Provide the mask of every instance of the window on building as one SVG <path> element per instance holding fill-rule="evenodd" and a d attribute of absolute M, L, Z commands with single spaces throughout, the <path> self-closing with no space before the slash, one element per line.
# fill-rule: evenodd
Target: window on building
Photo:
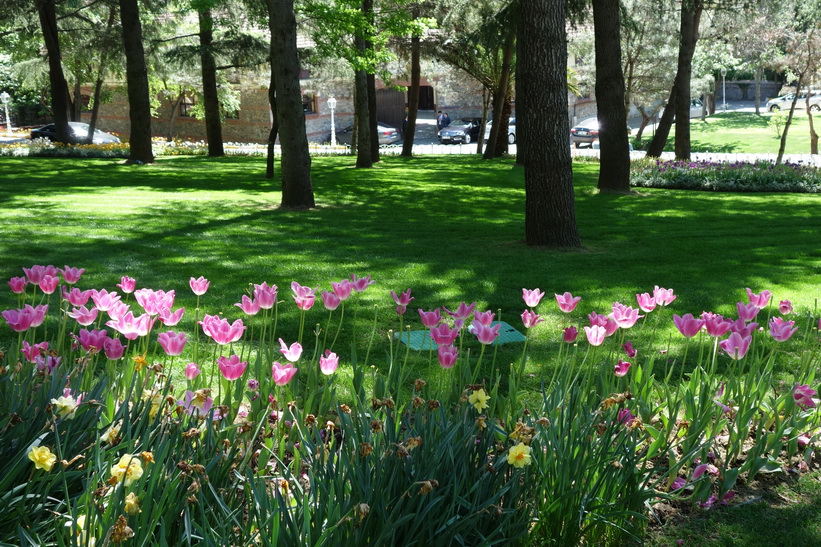
<path fill-rule="evenodd" d="M 316 97 L 314 93 L 310 92 L 307 92 L 302 95 L 302 100 L 304 113 L 309 114 L 317 112 Z"/>
<path fill-rule="evenodd" d="M 183 99 L 180 104 L 180 117 L 194 117 L 194 108 L 196 103 L 194 97 L 186 95 Z"/>

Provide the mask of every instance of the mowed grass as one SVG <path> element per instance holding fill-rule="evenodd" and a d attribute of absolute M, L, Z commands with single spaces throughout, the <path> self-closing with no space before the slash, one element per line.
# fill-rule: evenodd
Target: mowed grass
<path fill-rule="evenodd" d="M 671 312 L 700 314 L 705 309 L 735 317 L 735 301 L 745 299 L 744 287 L 772 290 L 776 299 L 791 299 L 801 313 L 816 308 L 821 270 L 819 196 L 784 194 L 732 194 L 651 190 L 632 195 L 605 195 L 595 192 L 598 164 L 574 164 L 577 216 L 584 249 L 573 253 L 525 246 L 523 170 L 511 161 L 486 162 L 473 157 L 386 158 L 372 170 L 355 170 L 353 158 L 315 158 L 312 174 L 318 209 L 300 212 L 279 210 L 278 182 L 264 179 L 262 158 L 162 158 L 156 165 L 136 167 L 114 160 L 0 159 L 0 278 L 22 275 L 21 266 L 50 263 L 88 268 L 80 288 L 113 288 L 123 274 L 137 278 L 138 286 L 177 291 L 177 304 L 189 309 L 180 328 L 191 332 L 195 300 L 188 287 L 188 277 L 209 277 L 212 286 L 202 300 L 202 313 L 222 313 L 231 320 L 244 315 L 233 305 L 252 283 L 277 283 L 283 305 L 278 332 L 290 343 L 296 335 L 299 320 L 288 293 L 291 280 L 322 289 L 352 273 L 372 276 L 376 283 L 350 306 L 339 347 L 344 361 L 353 340 L 362 358 L 377 305 L 377 339 L 370 364 L 385 363 L 388 329 L 399 327 L 388 290 L 414 290 L 408 318 L 419 329 L 417 310 L 477 301 L 480 308 L 503 309 L 502 318 L 520 329 L 521 289 L 539 287 L 549 295 L 538 309 L 548 318 L 533 330 L 530 354 L 531 387 L 537 391 L 541 365 L 554 365 L 562 328 L 572 323 L 581 327 L 589 311 L 608 312 L 613 301 L 634 305 L 636 292 L 651 291 L 654 285 L 673 288 L 679 296 Z M 792 544 L 821 542 L 817 514 L 821 496 L 813 477 L 768 493 L 761 501 L 706 513 L 696 508 L 651 535 L 655 544 L 729 545 Z M 584 298 L 570 318 L 558 311 L 551 296 L 567 290 Z M 430 379 L 438 370 L 422 355 L 410 354 L 415 375 Z M 308 328 L 325 323 L 326 313 L 319 303 L 307 315 Z M 497 362 L 508 363 L 519 356 L 520 345 L 501 349 Z M 0 291 L 0 309 L 15 307 L 17 299 L 7 290 Z M 15 338 L 5 326 L 0 331 L 0 347 Z M 669 312 L 665 312 L 666 334 L 674 334 Z M 668 357 L 681 357 L 674 346 Z"/>
<path fill-rule="evenodd" d="M 760 154 L 777 155 L 780 145 L 779 133 L 768 124 L 776 114 L 767 112 L 762 106 L 761 115 L 750 112 L 719 112 L 702 120 L 698 118 L 691 119 L 691 148 L 693 152 Z M 787 134 L 785 154 L 794 155 L 810 154 L 809 117 L 805 111 L 797 109 Z M 813 120 L 816 133 L 821 133 L 821 116 L 814 112 Z M 673 136 L 675 132 L 673 127 L 671 131 L 666 150 L 673 151 Z M 788 113 L 782 110 L 781 115 L 785 121 Z"/>

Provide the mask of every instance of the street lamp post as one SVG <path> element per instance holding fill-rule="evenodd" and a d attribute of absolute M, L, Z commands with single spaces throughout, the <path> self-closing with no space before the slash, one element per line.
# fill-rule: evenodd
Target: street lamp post
<path fill-rule="evenodd" d="M 5 116 L 7 129 L 8 134 L 11 136 L 11 122 L 9 114 L 9 110 L 8 107 L 10 99 L 10 95 L 4 90 L 0 95 L 0 102 L 2 102 L 4 107 Z"/>
<path fill-rule="evenodd" d="M 726 102 L 726 77 L 727 69 L 723 67 L 722 66 L 721 70 L 723 90 L 722 94 L 723 102 L 723 110 L 726 114 L 727 107 Z"/>
<path fill-rule="evenodd" d="M 327 104 L 331 114 L 331 136 L 330 140 L 332 148 L 336 146 L 335 121 L 334 113 L 337 102 L 336 98 L 332 96 L 327 99 Z"/>

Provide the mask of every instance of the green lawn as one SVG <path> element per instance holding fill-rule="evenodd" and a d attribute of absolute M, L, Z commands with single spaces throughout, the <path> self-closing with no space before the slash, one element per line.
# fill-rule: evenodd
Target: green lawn
<path fill-rule="evenodd" d="M 0 212 L 0 278 L 22 275 L 21 266 L 53 264 L 88 268 L 79 286 L 112 289 L 123 274 L 137 278 L 138 286 L 178 291 L 177 306 L 195 307 L 187 279 L 203 275 L 213 283 L 202 304 L 205 314 L 223 312 L 230 319 L 242 316 L 234 306 L 250 283 L 277 283 L 291 313 L 290 282 L 324 288 L 350 274 L 371 275 L 377 283 L 362 296 L 356 334 L 345 331 L 342 338 L 367 336 L 373 305 L 379 305 L 379 335 L 397 326 L 389 290 L 414 290 L 408 317 L 419 327 L 416 309 L 478 301 L 480 308 L 503 309 L 503 318 L 518 327 L 522 308 L 521 289 L 539 287 L 549 295 L 539 308 L 548 320 L 534 329 L 531 369 L 539 382 L 539 365 L 554 361 L 561 330 L 569 320 L 555 308 L 552 293 L 570 291 L 584 298 L 572 320 L 579 327 L 589 311 L 609 312 L 613 300 L 635 306 L 635 294 L 661 286 L 674 288 L 679 297 L 672 307 L 674 313 L 712 311 L 735 316 L 735 302 L 745 298 L 744 288 L 772 290 L 775 300 L 791 299 L 800 312 L 814 308 L 821 293 L 817 279 L 821 269 L 819 196 L 790 194 L 731 194 L 649 190 L 633 195 L 602 195 L 595 192 L 598 164 L 574 165 L 578 222 L 585 248 L 579 252 L 557 252 L 523 245 L 523 171 L 511 161 L 485 162 L 473 157 L 386 158 L 372 170 L 356 170 L 353 157 L 314 158 L 313 182 L 319 208 L 304 212 L 279 211 L 277 184 L 263 179 L 264 160 L 257 158 L 163 158 L 154 166 L 133 167 L 116 160 L 1 159 Z M 821 499 L 817 490 L 798 483 L 783 495 L 798 502 L 780 509 L 773 500 L 714 512 L 718 517 L 689 519 L 653 540 L 663 544 L 681 536 L 694 544 L 711 537 L 719 544 L 756 545 L 749 532 L 735 530 L 735 524 L 766 522 L 774 542 L 800 518 L 804 524 L 791 535 L 794 541 L 819 542 L 818 520 L 810 515 Z M 284 337 L 297 331 L 297 314 L 286 313 L 280 322 Z M 323 322 L 327 314 L 318 304 L 308 315 L 307 325 Z M 0 292 L 0 309 L 17 304 L 8 291 Z M 500 351 L 501 361 L 514 358 L 521 348 Z M 415 367 L 426 367 L 424 356 L 411 359 Z M 383 355 L 388 345 L 382 341 L 372 355 Z M 3 328 L 0 345 L 11 339 L 10 330 Z M 756 510 L 773 517 L 763 522 Z"/>
<path fill-rule="evenodd" d="M 718 113 L 702 121 L 698 118 L 691 120 L 691 144 L 693 152 L 768 154 L 777 155 L 780 144 L 780 140 L 775 130 L 767 124 L 775 114 L 765 112 L 762 107 L 762 114 L 758 116 L 749 112 L 738 112 Z M 810 154 L 809 117 L 805 112 L 796 112 L 788 132 L 786 154 Z M 816 113 L 813 117 L 816 132 L 821 133 L 821 117 Z M 666 149 L 673 151 L 674 126 Z M 781 112 L 782 117 L 786 120 L 787 112 Z M 652 135 L 645 134 L 646 139 Z"/>

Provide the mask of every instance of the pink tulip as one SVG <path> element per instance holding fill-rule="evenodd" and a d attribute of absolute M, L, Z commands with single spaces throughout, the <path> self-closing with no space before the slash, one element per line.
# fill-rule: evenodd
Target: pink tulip
<path fill-rule="evenodd" d="M 108 309 L 107 313 L 109 318 L 116 321 L 122 317 L 130 311 L 130 306 L 121 301 L 115 303 Z M 93 308 L 96 312 L 96 308 Z"/>
<path fill-rule="evenodd" d="M 474 320 L 471 324 L 473 333 L 481 344 L 488 345 L 493 343 L 498 336 L 501 324 L 497 323 L 495 326 L 491 327 L 483 324 L 477 320 Z"/>
<path fill-rule="evenodd" d="M 296 373 L 298 369 L 294 367 L 290 362 L 283 365 L 278 362 L 274 362 L 272 368 L 272 376 L 276 385 L 283 386 L 288 384 Z"/>
<path fill-rule="evenodd" d="M 159 318 L 162 323 L 166 326 L 174 326 L 178 324 L 182 318 L 185 312 L 185 308 L 180 308 L 174 312 L 171 312 L 171 310 L 166 308 L 161 308 L 159 311 Z"/>
<path fill-rule="evenodd" d="M 722 350 L 732 359 L 739 360 L 743 358 L 747 354 L 752 338 L 751 336 L 743 336 L 737 332 L 732 332 L 728 338 L 720 342 L 719 344 Z"/>
<path fill-rule="evenodd" d="M 81 329 L 79 335 L 72 335 L 86 352 L 94 350 L 94 351 L 98 352 L 104 349 L 104 341 L 108 338 L 108 334 L 106 330 L 99 330 L 95 329 L 90 331 L 86 329 Z"/>
<path fill-rule="evenodd" d="M 768 305 L 771 298 L 771 292 L 768 290 L 764 290 L 759 294 L 754 294 L 750 288 L 745 288 L 746 292 L 748 296 L 749 302 L 753 305 L 759 308 L 764 308 Z"/>
<path fill-rule="evenodd" d="M 447 324 L 443 323 L 435 327 L 430 329 L 430 336 L 438 346 L 447 345 L 452 345 L 455 340 L 459 335 L 459 329 L 454 328 L 452 331 Z"/>
<path fill-rule="evenodd" d="M 488 310 L 484 312 L 476 311 L 474 313 L 474 320 L 480 323 L 485 326 L 490 326 L 493 321 L 495 317 L 495 313 Z"/>
<path fill-rule="evenodd" d="M 33 308 L 33 313 L 31 327 L 38 327 L 44 322 L 48 307 L 47 305 L 38 305 Z M 25 307 L 26 309 L 31 308 L 30 306 L 26 305 Z"/>
<path fill-rule="evenodd" d="M 570 292 L 566 292 L 562 295 L 556 294 L 554 295 L 561 311 L 567 313 L 573 312 L 578 303 L 581 299 L 581 297 L 574 297 Z"/>
<path fill-rule="evenodd" d="M 339 357 L 328 349 L 327 348 L 323 356 L 321 356 L 319 361 L 320 363 L 320 369 L 323 374 L 327 375 L 331 375 L 335 372 L 338 367 L 339 361 Z"/>
<path fill-rule="evenodd" d="M 806 409 L 809 408 L 814 408 L 816 405 L 814 398 L 817 394 L 817 391 L 811 388 L 806 384 L 800 384 L 796 383 L 793 394 L 794 399 L 796 404 Z"/>
<path fill-rule="evenodd" d="M 300 310 L 307 311 L 313 306 L 315 299 L 314 289 L 304 286 L 299 285 L 295 280 L 291 285 L 293 296 L 297 306 Z"/>
<path fill-rule="evenodd" d="M 674 293 L 673 289 L 668 289 L 662 288 L 656 285 L 654 289 L 653 297 L 656 305 L 666 306 L 672 303 L 677 297 Z"/>
<path fill-rule="evenodd" d="M 48 350 L 48 342 L 43 342 L 32 345 L 29 345 L 28 341 L 23 341 L 23 346 L 20 351 L 21 351 L 28 362 L 34 362 L 37 357 Z"/>
<path fill-rule="evenodd" d="M 643 317 L 638 314 L 639 310 L 621 304 L 617 302 L 613 304 L 612 311 L 612 318 L 620 328 L 629 328 L 633 327 L 639 318 Z"/>
<path fill-rule="evenodd" d="M 190 277 L 189 284 L 192 291 L 195 295 L 200 296 L 206 293 L 210 285 L 210 281 L 202 276 L 198 278 Z"/>
<path fill-rule="evenodd" d="M 46 294 L 51 294 L 55 291 L 60 280 L 57 276 L 44 275 L 40 281 L 38 285 L 42 292 Z"/>
<path fill-rule="evenodd" d="M 697 335 L 706 322 L 702 319 L 696 319 L 692 314 L 688 313 L 683 316 L 683 317 L 676 314 L 673 315 L 675 325 L 682 334 L 687 338 L 691 338 Z"/>
<path fill-rule="evenodd" d="M 704 321 L 705 329 L 709 336 L 714 337 L 721 337 L 729 331 L 733 323 L 732 321 L 723 319 L 723 316 L 709 312 L 703 312 L 701 317 Z"/>
<path fill-rule="evenodd" d="M 621 377 L 625 376 L 628 372 L 630 367 L 632 366 L 630 362 L 624 361 L 619 359 L 618 364 L 614 368 L 614 373 L 617 377 Z"/>
<path fill-rule="evenodd" d="M 352 282 L 344 278 L 340 283 L 331 282 L 333 292 L 338 298 L 341 302 L 345 301 L 349 298 L 354 286 Z"/>
<path fill-rule="evenodd" d="M 588 316 L 590 322 L 590 326 L 600 326 L 604 328 L 606 332 L 606 337 L 608 337 L 615 333 L 619 326 L 615 320 L 609 316 L 597 314 L 596 312 L 591 312 Z"/>
<path fill-rule="evenodd" d="M 713 464 L 704 463 L 697 466 L 694 470 L 692 475 L 692 479 L 696 480 L 702 476 L 706 472 L 707 472 L 713 475 L 717 475 L 719 471 Z"/>
<path fill-rule="evenodd" d="M 422 311 L 424 310 L 418 308 L 418 312 L 423 325 L 427 328 L 432 328 L 437 326 L 441 320 L 439 307 L 429 312 Z"/>
<path fill-rule="evenodd" d="M 166 292 L 162 290 L 155 290 L 144 288 L 133 292 L 137 301 L 149 315 L 153 316 L 159 314 L 162 309 L 172 309 L 175 298 L 175 291 L 173 290 Z"/>
<path fill-rule="evenodd" d="M 258 305 L 258 309 L 270 309 L 274 307 L 278 294 L 278 287 L 274 285 L 269 286 L 266 281 L 261 284 L 254 284 L 254 302 Z"/>
<path fill-rule="evenodd" d="M 533 308 L 539 304 L 545 293 L 541 291 L 537 288 L 532 290 L 530 290 L 523 288 L 523 298 L 525 302 L 528 307 Z"/>
<path fill-rule="evenodd" d="M 462 301 L 457 308 L 453 312 L 445 307 L 442 308 L 455 319 L 464 321 L 470 317 L 474 310 L 476 306 L 475 302 L 469 305 Z"/>
<path fill-rule="evenodd" d="M 106 325 L 112 328 L 130 340 L 134 340 L 138 337 L 147 335 L 153 327 L 156 318 L 152 318 L 147 313 L 134 318 L 133 312 L 129 311 L 119 319 L 106 322 Z"/>
<path fill-rule="evenodd" d="M 748 324 L 740 318 L 735 321 L 730 321 L 730 331 L 739 333 L 743 337 L 752 335 L 758 327 L 758 323 L 753 322 Z"/>
<path fill-rule="evenodd" d="M 584 327 L 585 332 L 589 343 L 593 346 L 599 346 L 603 343 L 606 336 L 606 329 L 602 326 L 597 325 L 590 327 Z"/>
<path fill-rule="evenodd" d="M 573 343 L 576 339 L 578 335 L 578 331 L 575 326 L 568 326 L 563 331 L 563 341 L 566 343 Z"/>
<path fill-rule="evenodd" d="M 629 409 L 623 408 L 618 412 L 617 419 L 620 423 L 628 427 L 633 425 L 636 418 Z"/>
<path fill-rule="evenodd" d="M 670 486 L 669 490 L 672 491 L 676 491 L 681 489 L 685 487 L 686 485 L 686 480 L 681 477 L 677 477 Z"/>
<path fill-rule="evenodd" d="M 790 300 L 782 300 L 779 304 L 779 312 L 783 315 L 793 314 L 793 308 Z"/>
<path fill-rule="evenodd" d="M 257 314 L 260 311 L 261 307 L 258 300 L 253 300 L 246 295 L 242 295 L 241 302 L 233 304 L 239 308 L 248 315 L 253 316 Z"/>
<path fill-rule="evenodd" d="M 52 265 L 45 266 L 39 265 L 35 265 L 30 268 L 22 268 L 29 282 L 38 286 L 44 275 L 55 277 L 59 274 L 59 270 Z"/>
<path fill-rule="evenodd" d="M 244 361 L 240 361 L 240 357 L 237 355 L 233 355 L 229 358 L 221 356 L 217 360 L 220 371 L 225 378 L 230 381 L 233 381 L 241 377 L 245 371 L 248 363 Z"/>
<path fill-rule="evenodd" d="M 27 278 L 20 276 L 22 277 L 12 277 L 8 282 L 8 284 L 13 293 L 18 294 L 22 294 L 25 290 L 26 285 L 28 284 Z"/>
<path fill-rule="evenodd" d="M 748 322 L 754 319 L 760 311 L 762 309 L 751 303 L 745 304 L 742 302 L 737 302 L 737 308 L 739 319 Z"/>
<path fill-rule="evenodd" d="M 648 313 L 653 311 L 657 305 L 655 300 L 652 296 L 647 293 L 643 293 L 641 294 L 636 294 L 637 301 L 640 309 L 643 311 Z"/>
<path fill-rule="evenodd" d="M 82 275 L 86 270 L 82 268 L 75 268 L 67 266 L 60 270 L 66 283 L 71 284 L 78 282 Z"/>
<path fill-rule="evenodd" d="M 61 364 L 62 357 L 58 357 L 41 355 L 35 358 L 35 363 L 38 371 L 42 372 L 46 374 L 50 374 Z"/>
<path fill-rule="evenodd" d="M 321 296 L 323 304 L 328 311 L 332 311 L 337 309 L 341 303 L 341 301 L 335 293 L 322 290 Z"/>
<path fill-rule="evenodd" d="M 124 294 L 129 294 L 133 293 L 136 287 L 136 280 L 128 276 L 121 276 L 121 282 L 115 285 L 120 288 Z"/>
<path fill-rule="evenodd" d="M 440 346 L 437 351 L 438 357 L 439 362 L 442 367 L 448 369 L 453 367 L 457 360 L 458 356 L 458 352 L 457 348 L 451 345 L 447 345 L 445 346 Z"/>
<path fill-rule="evenodd" d="M 27 305 L 21 309 L 12 309 L 3 311 L 2 316 L 6 321 L 9 327 L 16 332 L 23 332 L 36 325 L 33 324 L 36 319 L 36 310 L 29 305 Z"/>
<path fill-rule="evenodd" d="M 629 358 L 635 358 L 637 354 L 637 351 L 633 346 L 631 341 L 627 341 L 622 347 Z"/>
<path fill-rule="evenodd" d="M 289 346 L 284 342 L 282 338 L 279 338 L 279 340 L 281 347 L 280 351 L 287 360 L 291 362 L 296 362 L 300 359 L 303 349 L 301 345 L 297 342 L 295 342 Z"/>
<path fill-rule="evenodd" d="M 120 301 L 121 297 L 115 292 L 109 293 L 106 289 L 98 290 L 92 289 L 91 298 L 98 310 L 106 313 L 113 304 Z"/>
<path fill-rule="evenodd" d="M 177 406 L 189 415 L 205 417 L 212 411 L 214 401 L 212 397 L 205 395 L 202 391 L 193 392 L 187 389 L 183 399 L 177 401 Z M 214 418 L 216 420 L 218 411 L 215 411 Z"/>
<path fill-rule="evenodd" d="M 355 275 L 351 274 L 352 285 L 354 290 L 357 292 L 362 292 L 369 286 L 375 282 L 371 280 L 371 276 L 369 275 L 364 278 L 357 279 Z"/>
<path fill-rule="evenodd" d="M 173 331 L 167 331 L 159 334 L 157 338 L 158 342 L 168 356 L 179 356 L 183 351 L 187 341 L 187 335 L 183 332 L 177 333 Z"/>
<path fill-rule="evenodd" d="M 410 301 L 414 299 L 411 295 L 411 289 L 407 289 L 406 291 L 398 295 L 393 291 L 390 292 L 394 300 L 397 305 L 396 311 L 398 315 L 404 315 L 408 306 Z"/>
<path fill-rule="evenodd" d="M 808 433 L 805 433 L 800 435 L 796 438 L 798 447 L 802 449 L 806 448 L 811 442 L 811 438 Z"/>
<path fill-rule="evenodd" d="M 218 316 L 205 315 L 202 321 L 199 322 L 205 334 L 213 339 L 218 345 L 226 345 L 238 341 L 242 336 L 246 328 L 240 318 L 231 323 Z"/>
<path fill-rule="evenodd" d="M 92 290 L 81 291 L 77 288 L 71 288 L 70 292 L 64 286 L 62 289 L 62 298 L 74 306 L 82 306 L 86 305 L 92 293 Z"/>
<path fill-rule="evenodd" d="M 121 358 L 127 346 L 124 346 L 118 338 L 106 338 L 103 343 L 103 347 L 106 357 L 110 360 L 116 360 Z"/>
<path fill-rule="evenodd" d="M 525 328 L 531 328 L 543 321 L 542 317 L 529 309 L 523 311 L 521 317 Z"/>
<path fill-rule="evenodd" d="M 783 342 L 786 341 L 792 337 L 798 329 L 796 326 L 794 329 L 795 321 L 784 321 L 781 317 L 776 317 L 771 319 L 769 326 L 770 333 L 775 340 L 779 342 Z"/>
<path fill-rule="evenodd" d="M 96 319 L 98 315 L 98 310 L 95 308 L 88 309 L 84 306 L 76 307 L 66 315 L 76 320 L 81 326 L 87 326 L 92 324 Z"/>
<path fill-rule="evenodd" d="M 189 362 L 186 366 L 184 370 L 184 375 L 186 379 L 190 381 L 195 379 L 196 377 L 200 375 L 201 371 L 197 364 L 193 362 Z"/>

